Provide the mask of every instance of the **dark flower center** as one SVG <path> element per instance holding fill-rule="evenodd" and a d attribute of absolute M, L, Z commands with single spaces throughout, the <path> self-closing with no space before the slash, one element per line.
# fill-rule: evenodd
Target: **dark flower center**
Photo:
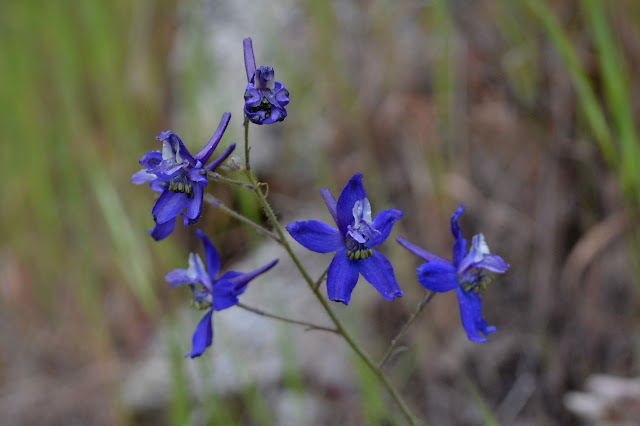
<path fill-rule="evenodd" d="M 351 261 L 363 260 L 373 256 L 373 251 L 370 249 L 363 248 L 355 251 L 347 251 L 347 255 Z"/>
<path fill-rule="evenodd" d="M 172 179 L 169 184 L 169 190 L 175 193 L 184 193 L 190 200 L 194 196 L 192 183 L 184 176 L 177 176 Z"/>
<path fill-rule="evenodd" d="M 258 106 L 254 107 L 249 107 L 248 109 L 251 114 L 256 113 L 260 111 L 264 111 L 265 113 L 265 119 L 269 118 L 271 113 L 272 105 L 266 97 L 262 97 L 261 102 Z M 247 97 L 245 94 L 245 99 L 247 99 Z"/>
<path fill-rule="evenodd" d="M 480 271 L 470 272 L 462 276 L 459 280 L 459 284 L 465 292 L 469 292 L 473 291 L 475 295 L 482 291 L 486 290 L 488 284 L 494 280 L 496 276 L 489 274 L 483 274 L 481 269 Z"/>
<path fill-rule="evenodd" d="M 363 260 L 373 256 L 373 252 L 370 248 L 366 247 L 366 243 L 360 243 L 354 239 L 352 237 L 348 236 L 346 241 L 347 253 L 346 253 L 350 260 Z"/>

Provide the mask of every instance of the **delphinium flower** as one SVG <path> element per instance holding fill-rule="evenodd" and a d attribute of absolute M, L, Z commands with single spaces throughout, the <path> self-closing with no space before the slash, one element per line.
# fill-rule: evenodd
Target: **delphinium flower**
<path fill-rule="evenodd" d="M 249 120 L 256 124 L 271 124 L 285 119 L 287 113 L 284 107 L 290 102 L 289 93 L 282 83 L 275 81 L 274 72 L 273 68 L 269 66 L 261 66 L 257 69 L 253 51 L 252 41 L 249 37 L 243 40 L 245 66 L 248 83 L 244 96 L 245 100 L 245 104 L 244 111 Z"/>
<path fill-rule="evenodd" d="M 170 283 L 169 288 L 190 284 L 193 295 L 192 305 L 200 310 L 208 309 L 208 311 L 197 326 L 192 338 L 192 351 L 186 357 L 194 358 L 200 356 L 213 342 L 213 330 L 212 315 L 214 311 L 220 311 L 234 306 L 239 303 L 238 296 L 243 294 L 251 280 L 272 268 L 278 261 L 277 259 L 249 273 L 242 273 L 230 271 L 219 277 L 220 266 L 220 258 L 216 249 L 207 236 L 202 231 L 197 230 L 196 235 L 203 243 L 206 261 L 206 268 L 198 254 L 190 253 L 188 269 L 175 269 L 164 278 Z"/>
<path fill-rule="evenodd" d="M 480 293 L 493 278 L 492 273 L 499 274 L 506 272 L 509 266 L 501 257 L 491 254 L 482 234 L 474 235 L 471 249 L 467 254 L 467 241 L 463 238 L 459 220 L 464 210 L 464 206 L 460 206 L 451 218 L 451 231 L 455 239 L 453 251 L 453 261 L 449 261 L 426 251 L 402 238 L 397 238 L 397 242 L 419 257 L 428 262 L 417 268 L 418 282 L 430 291 L 439 292 L 447 292 L 455 289 L 457 294 L 462 323 L 468 337 L 472 342 L 486 342 L 485 336 L 497 332 L 496 327 L 488 326 L 486 321 L 482 317 L 482 303 Z"/>
<path fill-rule="evenodd" d="M 383 211 L 372 221 L 371 206 L 362 184 L 362 175 L 358 173 L 351 178 L 343 190 L 337 202 L 329 190 L 325 188 L 321 190 L 325 202 L 339 229 L 314 220 L 290 223 L 286 228 L 292 237 L 307 249 L 320 253 L 336 252 L 327 272 L 327 291 L 330 299 L 348 305 L 352 293 L 360 274 L 386 299 L 390 301 L 403 295 L 397 283 L 391 263 L 379 252 L 373 249 L 384 242 L 388 237 L 396 220 L 402 217 L 402 211 L 392 209 Z"/>
<path fill-rule="evenodd" d="M 132 176 L 132 183 L 137 184 L 148 182 L 151 189 L 161 193 L 152 210 L 152 214 L 156 224 L 155 228 L 148 233 L 157 241 L 164 239 L 174 230 L 176 219 L 181 212 L 186 226 L 197 222 L 202 211 L 204 188 L 208 185 L 207 172 L 215 170 L 231 153 L 235 149 L 235 144 L 231 144 L 227 150 L 218 158 L 205 166 L 221 139 L 231 117 L 231 113 L 225 113 L 222 117 L 220 124 L 208 143 L 197 155 L 193 156 L 188 151 L 179 137 L 171 131 L 162 132 L 156 139 L 163 143 L 162 152 L 155 151 L 145 154 L 139 161 L 144 168 Z M 186 209 L 186 214 L 182 212 Z"/>

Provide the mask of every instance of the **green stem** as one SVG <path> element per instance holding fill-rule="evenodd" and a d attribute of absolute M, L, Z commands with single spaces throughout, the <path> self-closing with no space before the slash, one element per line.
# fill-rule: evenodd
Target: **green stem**
<path fill-rule="evenodd" d="M 233 210 L 228 207 L 220 200 L 216 198 L 212 195 L 207 192 L 204 196 L 204 200 L 213 206 L 240 221 L 252 227 L 264 235 L 271 238 L 277 242 L 281 243 L 279 236 L 247 218 L 239 213 Z"/>
<path fill-rule="evenodd" d="M 245 146 L 245 169 L 250 172 L 250 165 L 249 154 L 250 150 L 248 134 L 249 132 L 249 123 L 250 123 L 246 115 L 244 117 L 244 122 L 245 132 L 244 136 Z"/>
<path fill-rule="evenodd" d="M 208 171 L 207 173 L 207 177 L 215 181 L 220 181 L 229 184 L 244 187 L 244 188 L 252 190 L 253 186 L 245 182 L 228 178 L 223 176 L 216 172 Z"/>
<path fill-rule="evenodd" d="M 272 314 L 267 313 L 261 310 L 256 308 L 250 307 L 241 303 L 236 304 L 241 308 L 259 315 L 270 318 L 293 324 L 301 325 L 306 327 L 312 330 L 320 330 L 334 333 L 339 334 L 339 331 L 337 329 L 325 327 L 302 321 L 295 320 L 280 316 Z"/>
<path fill-rule="evenodd" d="M 339 332 L 343 337 L 347 343 L 367 366 L 383 385 L 387 390 L 400 409 L 410 425 L 418 425 L 406 404 L 397 390 L 386 377 L 381 369 L 377 367 L 370 357 L 361 349 L 342 324 L 327 302 L 320 293 L 314 282 L 292 249 L 284 234 L 282 227 L 276 217 L 270 205 L 260 190 L 256 179 L 251 172 L 247 168 L 247 176 L 250 182 L 254 187 L 254 191 L 266 214 L 273 226 L 280 239 L 281 244 L 285 249 L 315 296 L 329 316 Z"/>
<path fill-rule="evenodd" d="M 416 309 L 407 322 L 393 340 L 379 363 L 378 368 L 382 369 L 386 363 L 393 354 L 397 346 L 406 333 L 423 311 L 426 306 L 436 294 L 435 292 L 429 292 L 422 301 L 418 304 Z"/>
<path fill-rule="evenodd" d="M 314 285 L 314 288 L 317 292 L 318 290 L 320 285 L 328 272 L 328 266 L 323 273 L 316 281 Z"/>

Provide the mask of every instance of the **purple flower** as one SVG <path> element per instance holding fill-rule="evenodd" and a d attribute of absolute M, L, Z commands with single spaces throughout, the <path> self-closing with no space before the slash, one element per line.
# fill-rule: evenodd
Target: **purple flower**
<path fill-rule="evenodd" d="M 245 106 L 244 111 L 249 120 L 256 124 L 271 124 L 285 119 L 287 113 L 284 107 L 290 102 L 289 93 L 283 85 L 283 84 L 274 80 L 274 71 L 272 67 L 266 66 L 256 67 L 252 44 L 252 40 L 246 37 L 243 41 L 245 65 L 248 83 L 244 96 L 245 100 Z"/>
<path fill-rule="evenodd" d="M 161 194 L 152 210 L 152 214 L 156 223 L 154 230 L 148 232 L 157 241 L 164 239 L 172 232 L 178 215 L 182 214 L 185 226 L 198 222 L 202 210 L 204 189 L 208 184 L 207 171 L 213 171 L 228 157 L 235 148 L 235 144 L 231 144 L 227 150 L 217 159 L 206 166 L 203 166 L 210 158 L 221 139 L 231 117 L 231 113 L 224 113 L 217 129 L 206 146 L 195 156 L 191 155 L 177 135 L 170 131 L 163 132 L 156 138 L 163 143 L 162 152 L 149 152 L 142 157 L 139 162 L 145 169 L 139 171 L 132 176 L 132 183 L 137 184 L 148 182 L 151 189 Z M 186 214 L 182 213 L 186 208 Z"/>
<path fill-rule="evenodd" d="M 220 258 L 216 249 L 206 235 L 198 229 L 195 234 L 203 242 L 206 260 L 206 269 L 199 255 L 191 253 L 189 257 L 189 269 L 175 269 L 164 278 L 170 283 L 169 288 L 189 284 L 193 294 L 192 305 L 201 310 L 209 309 L 198 325 L 192 337 L 192 351 L 186 357 L 194 358 L 200 356 L 213 342 L 213 330 L 212 317 L 213 311 L 220 311 L 238 304 L 238 298 L 245 290 L 250 281 L 273 267 L 278 261 L 277 259 L 264 266 L 246 274 L 230 271 L 219 277 L 220 265 Z"/>
<path fill-rule="evenodd" d="M 396 220 L 401 219 L 403 212 L 396 210 L 388 210 L 381 212 L 373 221 L 371 217 L 371 206 L 362 185 L 362 175 L 358 173 L 351 178 L 343 190 L 337 202 L 327 188 L 320 190 L 325 202 L 338 227 L 338 229 L 317 221 L 307 221 L 290 223 L 286 228 L 292 237 L 299 243 L 308 249 L 320 253 L 336 252 L 327 272 L 327 289 L 329 298 L 334 301 L 338 301 L 348 305 L 352 293 L 360 274 L 379 291 L 385 299 L 390 301 L 403 295 L 397 283 L 391 263 L 380 253 L 372 248 L 381 244 L 387 239 Z"/>
<path fill-rule="evenodd" d="M 472 342 L 484 342 L 488 339 L 481 337 L 480 333 L 485 336 L 497 332 L 496 327 L 488 326 L 486 322 L 482 317 L 482 304 L 479 291 L 485 289 L 487 284 L 492 278 L 492 273 L 501 274 L 507 271 L 509 266 L 501 257 L 491 254 L 482 234 L 474 235 L 471 250 L 467 253 L 467 242 L 462 236 L 459 218 L 464 211 L 464 206 L 460 206 L 453 215 L 451 219 L 451 231 L 456 240 L 454 245 L 452 262 L 439 257 L 401 238 L 397 238 L 397 242 L 416 255 L 429 263 L 421 265 L 417 270 L 418 280 L 422 286 L 433 292 L 446 292 L 455 289 L 457 294 L 462 323 L 468 337 Z"/>

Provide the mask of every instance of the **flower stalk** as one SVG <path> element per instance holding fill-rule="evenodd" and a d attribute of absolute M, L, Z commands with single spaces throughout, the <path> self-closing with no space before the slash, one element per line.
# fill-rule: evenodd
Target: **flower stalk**
<path fill-rule="evenodd" d="M 238 303 L 237 306 L 241 308 L 254 313 L 258 315 L 273 319 L 292 324 L 304 326 L 309 330 L 319 330 L 339 334 L 339 331 L 336 329 L 317 325 L 303 321 L 295 320 L 281 316 L 273 314 L 271 314 L 259 309 L 251 307 L 241 303 Z"/>
<path fill-rule="evenodd" d="M 427 305 L 435 295 L 435 292 L 428 292 L 421 302 L 417 305 L 416 309 L 412 314 L 409 319 L 402 328 L 393 340 L 379 363 L 378 368 L 383 369 L 386 363 L 396 351 L 397 346 L 401 340 L 405 335 L 409 329 L 415 322 L 422 313 Z"/>
<path fill-rule="evenodd" d="M 280 224 L 273 210 L 260 189 L 256 179 L 251 171 L 247 168 L 247 176 L 250 182 L 254 187 L 254 191 L 263 209 L 279 238 L 281 244 L 287 252 L 308 285 L 312 292 L 332 321 L 338 332 L 357 355 L 367 366 L 389 393 L 403 414 L 408 423 L 413 426 L 418 424 L 412 413 L 400 394 L 383 372 L 355 341 L 331 308 L 328 301 L 322 296 L 316 283 L 310 276 L 287 240 L 284 234 L 283 228 Z M 248 125 L 245 131 L 245 146 L 248 146 Z"/>
<path fill-rule="evenodd" d="M 276 234 L 269 230 L 256 223 L 232 209 L 228 207 L 220 200 L 208 193 L 204 195 L 204 200 L 213 206 L 230 216 L 252 227 L 262 234 L 270 238 L 279 243 L 281 243 L 280 237 Z"/>

